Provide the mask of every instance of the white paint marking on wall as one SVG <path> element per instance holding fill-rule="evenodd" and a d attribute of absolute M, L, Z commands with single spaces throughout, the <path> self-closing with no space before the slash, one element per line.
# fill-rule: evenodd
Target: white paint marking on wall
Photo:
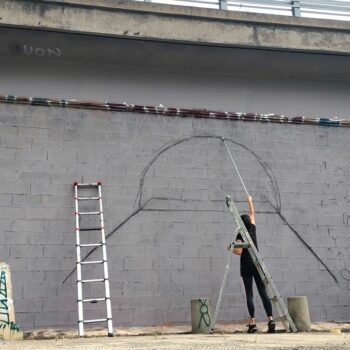
<path fill-rule="evenodd" d="M 47 57 L 56 57 L 60 58 L 62 55 L 61 49 L 59 48 L 46 48 L 34 47 L 30 45 L 25 44 L 23 45 L 23 49 L 24 53 L 28 56 Z"/>

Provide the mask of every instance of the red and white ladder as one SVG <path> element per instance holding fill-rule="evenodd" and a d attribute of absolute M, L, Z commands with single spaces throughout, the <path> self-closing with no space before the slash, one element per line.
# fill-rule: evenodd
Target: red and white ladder
<path fill-rule="evenodd" d="M 76 240 L 77 264 L 77 292 L 78 314 L 78 330 L 80 338 L 84 336 L 84 325 L 90 323 L 96 323 L 107 322 L 108 336 L 113 336 L 113 327 L 109 280 L 107 254 L 105 237 L 104 220 L 102 202 L 101 182 L 91 183 L 81 183 L 75 182 L 74 185 L 75 198 Z M 105 300 L 106 306 L 106 317 L 97 319 L 84 319 L 84 304 L 101 302 Z M 96 283 L 104 283 L 105 296 L 101 297 L 85 299 L 83 297 L 83 285 Z M 94 265 L 103 264 L 103 278 L 87 279 L 82 279 L 82 270 L 85 265 Z M 102 247 L 102 260 L 87 260 L 82 261 L 81 254 L 81 248 L 85 247 Z M 81 243 L 80 233 L 85 231 L 89 232 L 96 231 L 101 231 L 101 241 L 93 243 Z M 99 223 L 98 227 L 81 227 L 81 217 L 86 215 L 90 216 L 99 216 Z M 79 211 L 79 203 L 82 201 L 87 202 L 98 201 L 97 211 Z M 82 190 L 90 192 L 95 192 L 90 196 L 80 196 L 79 192 Z"/>

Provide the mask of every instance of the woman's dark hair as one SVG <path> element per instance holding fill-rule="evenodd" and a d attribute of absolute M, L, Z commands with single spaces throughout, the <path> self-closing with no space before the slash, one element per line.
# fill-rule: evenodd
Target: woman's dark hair
<path fill-rule="evenodd" d="M 241 215 L 241 218 L 247 229 L 249 232 L 250 226 L 251 228 L 251 223 L 250 216 L 246 214 L 242 214 L 244 215 Z"/>

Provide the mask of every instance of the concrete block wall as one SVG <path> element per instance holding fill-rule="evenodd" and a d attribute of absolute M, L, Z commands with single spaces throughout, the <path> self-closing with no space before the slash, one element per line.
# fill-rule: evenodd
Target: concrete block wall
<path fill-rule="evenodd" d="M 207 134 L 227 137 L 240 144 L 229 144 L 247 187 L 255 200 L 259 248 L 282 296 L 304 295 L 308 296 L 312 320 L 350 320 L 350 267 L 349 250 L 350 200 L 349 129 L 300 125 L 269 124 L 186 118 L 175 118 L 124 113 L 0 104 L 0 247 L 1 259 L 11 266 L 17 323 L 25 330 L 46 326 L 57 327 L 76 326 L 77 316 L 75 273 L 62 283 L 75 267 L 73 181 L 102 181 L 107 234 L 129 217 L 129 220 L 107 240 L 114 322 L 116 326 L 146 325 L 190 321 L 190 302 L 192 298 L 209 297 L 215 304 L 225 267 L 226 247 L 233 239 L 234 225 L 224 203 L 226 193 L 234 196 L 242 212 L 247 210 L 244 193 L 221 140 L 214 138 L 195 138 L 160 152 L 173 141 L 184 137 Z M 234 256 L 218 320 L 240 320 L 247 317 L 243 286 L 239 274 L 239 259 Z M 310 245 L 336 278 L 338 283 L 297 237 L 291 227 Z M 85 296 L 97 297 L 103 295 L 103 287 L 85 289 Z M 104 306 L 88 305 L 88 316 L 97 316 Z M 258 316 L 261 320 L 265 314 L 257 297 Z M 273 187 L 269 175 L 275 177 L 278 188 Z M 145 204 L 143 209 L 130 218 L 132 213 Z M 92 276 L 98 272 L 90 269 L 85 273 Z M 91 259 L 98 258 L 100 251 L 91 254 Z M 143 173 L 144 181 L 140 189 L 140 180 Z"/>

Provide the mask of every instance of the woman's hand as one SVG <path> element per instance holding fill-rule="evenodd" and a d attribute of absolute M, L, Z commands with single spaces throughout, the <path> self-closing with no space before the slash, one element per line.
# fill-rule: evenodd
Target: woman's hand
<path fill-rule="evenodd" d="M 232 251 L 235 255 L 241 255 L 243 251 L 243 249 L 241 248 L 233 248 Z M 235 241 L 238 243 L 243 242 L 240 240 Z M 235 244 L 230 244 L 233 245 Z"/>

